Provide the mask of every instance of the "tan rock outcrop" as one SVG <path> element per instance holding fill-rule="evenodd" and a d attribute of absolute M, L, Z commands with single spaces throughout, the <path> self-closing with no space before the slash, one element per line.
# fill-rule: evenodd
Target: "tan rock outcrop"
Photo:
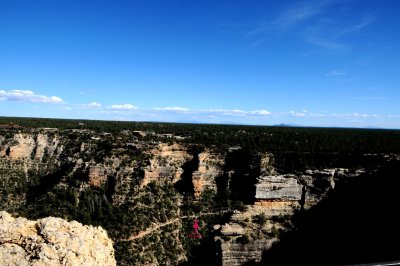
<path fill-rule="evenodd" d="M 142 187 L 153 181 L 169 181 L 174 183 L 180 180 L 181 175 L 183 172 L 182 165 L 193 158 L 187 151 L 185 147 L 181 145 L 176 143 L 171 145 L 166 143 L 161 143 L 153 149 L 148 152 L 152 157 L 150 161 L 150 165 L 144 169 L 145 171 L 144 178 L 142 183 Z"/>
<path fill-rule="evenodd" d="M 217 188 L 216 183 L 216 178 L 223 174 L 224 156 L 220 154 L 214 153 L 208 150 L 206 150 L 198 155 L 199 159 L 199 164 L 198 171 L 193 172 L 192 181 L 194 189 L 194 193 L 195 197 L 199 197 L 204 190 L 208 188 L 216 192 Z"/>
<path fill-rule="evenodd" d="M 289 215 L 293 214 L 295 210 L 300 209 L 300 204 L 296 201 L 256 201 L 254 207 L 255 210 L 259 210 L 258 213 L 262 212 L 263 213 L 268 217 L 278 216 L 283 215 Z"/>
<path fill-rule="evenodd" d="M 9 156 L 10 159 L 29 159 L 34 150 L 36 146 L 36 143 L 32 135 L 28 134 L 20 133 L 18 133 L 14 135 L 14 142 L 17 144 L 10 147 Z"/>
<path fill-rule="evenodd" d="M 90 186 L 98 188 L 102 186 L 107 180 L 106 170 L 105 167 L 97 165 L 93 166 L 91 166 L 89 170 L 89 178 L 88 182 Z"/>
<path fill-rule="evenodd" d="M 52 157 L 59 147 L 60 139 L 58 135 L 50 136 L 46 133 L 40 133 L 37 135 L 36 142 L 36 149 L 35 158 L 39 159 L 41 161 L 46 153 L 49 157 Z"/>
<path fill-rule="evenodd" d="M 242 235 L 245 233 L 245 229 L 239 224 L 235 223 L 228 223 L 230 224 L 226 224 L 222 225 L 221 234 L 227 236 L 231 236 Z"/>
<path fill-rule="evenodd" d="M 106 231 L 100 227 L 84 226 L 76 221 L 68 222 L 60 218 L 49 217 L 35 221 L 28 220 L 24 218 L 15 218 L 3 210 L 0 214 L 0 264 L 3 265 L 91 265 L 116 265 L 112 243 L 108 237 Z"/>

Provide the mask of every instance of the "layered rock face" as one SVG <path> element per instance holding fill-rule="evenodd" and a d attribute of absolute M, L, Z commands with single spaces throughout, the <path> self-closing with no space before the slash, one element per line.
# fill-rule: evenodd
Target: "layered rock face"
<path fill-rule="evenodd" d="M 14 218 L 6 212 L 2 211 L 0 214 L 0 264 L 5 265 L 101 265 L 116 265 L 112 243 L 108 237 L 106 231 L 100 227 L 84 226 L 76 221 L 68 222 L 60 218 L 49 217 L 35 221 L 31 221 L 24 218 Z"/>
<path fill-rule="evenodd" d="M 47 174 L 60 166 L 55 162 L 63 148 L 59 146 L 59 139 L 57 134 L 49 134 L 49 132 L 42 131 L 34 134 L 24 133 L 19 132 L 11 135 L 0 136 L 0 191 L 7 200 L 0 203 L 0 208 L 4 209 L 6 207 L 1 204 L 7 202 L 7 207 L 16 207 L 25 201 L 25 192 L 29 176 L 28 172 Z M 51 163 L 47 162 L 52 158 Z"/>
<path fill-rule="evenodd" d="M 106 133 L 83 129 L 69 129 L 63 130 L 36 128 L 38 129 L 2 130 L 0 136 L 0 209 L 27 216 L 36 217 L 48 216 L 49 209 L 53 210 L 51 215 L 76 219 L 89 224 L 95 219 L 105 219 L 100 216 L 114 215 L 109 211 L 124 216 L 128 224 L 123 230 L 110 230 L 109 234 L 116 243 L 116 249 L 122 250 L 130 256 L 119 255 L 118 259 L 135 258 L 134 265 L 162 264 L 163 261 L 173 265 L 186 259 L 179 234 L 180 221 L 153 232 L 151 241 L 139 239 L 127 245 L 117 243 L 119 237 L 128 237 L 133 234 L 151 227 L 153 223 L 164 223 L 179 216 L 178 200 L 172 196 L 175 192 L 168 191 L 168 197 L 162 198 L 155 196 L 154 188 L 161 187 L 167 191 L 167 186 L 180 180 L 184 170 L 185 164 L 194 165 L 193 155 L 188 151 L 192 146 L 175 143 L 164 143 L 157 141 L 139 140 L 130 134 Z M 211 155 L 200 156 L 200 163 L 199 172 L 207 180 L 200 190 L 215 186 L 213 178 L 217 173 L 212 163 L 218 160 L 216 155 Z M 141 215 L 133 219 L 131 214 L 125 216 L 125 212 L 139 209 Z M 155 238 L 162 230 L 169 242 L 164 242 L 164 238 Z M 153 252 L 152 244 L 160 246 L 157 253 Z M 137 253 L 137 249 L 142 248 L 147 251 Z M 14 251 L 19 249 L 14 246 L 10 246 Z M 119 263 L 130 264 L 125 261 Z M 155 186 L 146 186 L 150 183 Z"/>
<path fill-rule="evenodd" d="M 302 185 L 298 181 L 298 180 L 291 176 L 287 175 L 283 175 L 279 176 L 263 176 L 259 178 L 259 182 L 256 186 L 256 193 L 255 198 L 259 200 L 278 200 L 282 201 L 291 200 L 300 200 L 302 195 Z"/>
<path fill-rule="evenodd" d="M 267 220 L 262 225 L 255 222 L 254 218 L 258 215 L 265 213 L 265 209 L 259 206 L 249 206 L 245 212 L 236 212 L 231 218 L 231 222 L 220 226 L 215 226 L 221 236 L 216 236 L 215 241 L 220 248 L 221 254 L 219 254 L 222 266 L 239 266 L 251 262 L 260 262 L 264 251 L 269 249 L 278 240 L 277 236 L 265 236 L 266 233 L 277 229 L 273 227 L 283 228 L 281 226 L 274 224 L 271 220 Z"/>
<path fill-rule="evenodd" d="M 41 160 L 45 154 L 52 156 L 56 153 L 60 153 L 60 148 L 59 146 L 60 140 L 58 135 L 54 132 L 48 132 L 44 130 L 36 134 L 18 133 L 15 134 L 12 141 L 3 146 L 0 153 L 2 156 L 7 155 L 11 159 L 17 160 L 18 159 L 24 160 L 33 159 L 37 159 Z"/>
<path fill-rule="evenodd" d="M 308 170 L 301 174 L 271 175 L 265 174 L 275 172 L 272 168 L 267 171 L 261 171 L 265 173 L 257 179 L 256 188 L 255 201 L 253 205 L 247 205 L 245 211 L 236 211 L 232 216 L 229 223 L 221 226 L 220 233 L 223 237 L 218 236 L 214 239 L 220 244 L 222 252 L 221 257 L 222 265 L 230 266 L 235 265 L 239 266 L 247 262 L 253 261 L 257 262 L 261 260 L 262 253 L 270 248 L 274 242 L 280 241 L 277 232 L 288 230 L 287 226 L 290 225 L 289 217 L 297 210 L 301 208 L 308 209 L 315 205 L 325 197 L 329 191 L 335 188 L 336 180 L 340 178 L 344 179 L 349 178 L 356 177 L 365 172 L 364 170 L 349 171 L 348 169 L 340 168 L 317 170 Z M 255 218 L 261 215 L 266 219 L 263 224 Z M 250 238 L 246 243 L 240 243 L 243 236 Z"/>
<path fill-rule="evenodd" d="M 199 164 L 198 171 L 193 172 L 193 176 L 192 181 L 194 189 L 194 194 L 197 199 L 206 188 L 211 189 L 215 193 L 217 190 L 216 181 L 216 177 L 217 177 L 223 174 L 224 155 L 219 154 L 211 152 L 213 151 L 206 150 L 198 155 L 199 160 Z"/>
<path fill-rule="evenodd" d="M 36 129 L 22 133 L 18 132 L 0 137 L 0 186 L 0 191 L 6 188 L 19 187 L 16 194 L 6 190 L 3 194 L 7 195 L 9 204 L 17 206 L 25 201 L 26 184 L 35 176 L 50 176 L 56 173 L 58 178 L 68 178 L 80 175 L 81 183 L 81 190 L 88 188 L 101 189 L 107 187 L 109 178 L 113 176 L 115 185 L 122 192 L 113 195 L 113 202 L 120 203 L 127 199 L 128 191 L 136 190 L 142 177 L 135 173 L 140 167 L 137 161 L 132 161 L 132 156 L 125 150 L 116 150 L 114 154 L 106 154 L 104 145 L 115 142 L 112 135 L 103 134 L 87 130 L 68 130 L 60 131 L 56 129 Z M 123 146 L 120 142 L 117 146 Z"/>
<path fill-rule="evenodd" d="M 168 181 L 174 183 L 179 180 L 183 172 L 182 165 L 193 158 L 182 145 L 176 144 L 169 145 L 165 143 L 161 143 L 153 149 L 148 152 L 152 157 L 150 160 L 150 165 L 145 168 L 145 173 L 142 185 L 143 187 L 152 181 Z"/>
<path fill-rule="evenodd" d="M 293 214 L 295 210 L 299 210 L 302 206 L 308 208 L 316 204 L 329 189 L 334 189 L 334 177 L 337 169 L 315 170 L 309 170 L 303 175 L 298 176 L 293 174 L 279 175 L 270 175 L 276 171 L 269 164 L 269 160 L 274 157 L 270 155 L 261 157 L 264 164 L 261 170 L 264 174 L 259 177 L 255 186 L 255 201 L 253 205 L 248 205 L 245 211 L 234 213 L 231 218 L 231 222 L 221 227 L 221 233 L 225 238 L 218 237 L 215 239 L 221 243 L 221 255 L 222 265 L 227 266 L 236 265 L 238 266 L 250 261 L 260 262 L 263 251 L 270 249 L 273 243 L 279 241 L 278 232 L 288 230 L 286 223 L 290 223 L 288 217 Z M 241 243 L 240 238 L 245 237 L 250 239 L 245 243 Z M 262 216 L 266 221 L 261 222 L 256 218 Z M 274 221 L 275 217 L 280 217 L 281 222 Z M 347 173 L 345 169 L 341 169 L 343 173 Z M 228 235 L 231 239 L 225 240 Z"/>
<path fill-rule="evenodd" d="M 223 263 L 222 264 L 227 266 L 234 265 L 243 265 L 250 262 L 260 262 L 261 260 L 263 251 L 270 248 L 275 241 L 268 239 L 259 239 L 251 242 L 245 245 L 239 243 L 231 242 L 223 242 L 221 245 L 222 259 Z"/>
<path fill-rule="evenodd" d="M 303 191 L 303 186 L 298 179 L 297 179 L 292 175 L 278 175 L 276 176 L 262 176 L 258 179 L 258 183 L 256 185 L 255 205 L 259 211 L 261 211 L 268 217 L 291 214 L 297 209 L 301 208 L 299 201 L 301 200 Z"/>
<path fill-rule="evenodd" d="M 221 257 L 222 265 L 227 266 L 236 265 L 238 266 L 251 261 L 257 262 L 261 261 L 262 253 L 271 247 L 274 242 L 279 241 L 276 235 L 266 236 L 279 228 L 284 231 L 282 224 L 272 222 L 273 217 L 293 214 L 294 210 L 301 208 L 299 201 L 303 198 L 303 186 L 298 179 L 293 175 L 267 175 L 258 178 L 256 185 L 255 203 L 252 205 L 248 205 L 245 211 L 234 213 L 231 218 L 231 222 L 222 226 L 221 231 L 222 237 L 217 237 L 216 241 L 220 242 L 222 252 Z M 263 217 L 269 220 L 260 221 L 259 217 Z M 241 241 L 242 237 L 246 238 L 245 242 Z M 225 238 L 229 235 L 230 239 Z"/>
<path fill-rule="evenodd" d="M 181 222 L 192 214 L 182 213 L 184 201 L 166 188 L 182 178 L 186 181 L 185 186 L 194 188 L 195 203 L 203 201 L 202 192 L 218 192 L 224 192 L 224 188 L 241 196 L 238 192 L 249 191 L 248 205 L 236 209 L 228 221 L 224 220 L 215 231 L 215 238 L 222 250 L 221 256 L 223 265 L 241 265 L 250 261 L 259 261 L 264 250 L 269 249 L 274 242 L 279 241 L 279 233 L 290 229 L 290 214 L 301 208 L 308 209 L 325 197 L 329 191 L 335 188 L 335 183 L 338 179 L 356 176 L 363 171 L 352 172 L 347 169 L 308 170 L 300 174 L 279 174 L 274 167 L 274 155 L 270 153 L 249 154 L 251 159 L 245 157 L 238 147 L 218 150 L 210 146 L 197 155 L 194 145 L 186 143 L 163 143 L 159 140 L 140 140 L 128 131 L 118 134 L 103 133 L 88 130 L 26 129 L 23 134 L 19 131 L 0 131 L 0 194 L 2 198 L 0 209 L 26 216 L 43 206 L 50 200 L 54 204 L 51 208 L 52 213 L 34 217 L 53 215 L 63 217 L 65 210 L 72 212 L 79 210 L 77 218 L 84 223 L 92 223 L 87 217 L 107 221 L 104 217 L 114 217 L 124 225 L 108 232 L 115 242 L 116 254 L 121 265 L 175 265 L 187 259 L 184 246 L 185 224 Z M 36 222 L 13 218 L 3 214 L 9 221 L 13 220 L 36 237 L 28 237 L 26 232 L 10 238 L 5 232 L 9 229 L 0 231 L 0 240 L 4 236 L 8 237 L 0 246 L 0 261 L 13 259 L 22 265 L 39 265 L 39 258 L 57 261 L 56 257 L 80 259 L 83 255 L 74 247 L 82 245 L 73 233 L 61 233 L 55 237 L 43 230 L 40 220 Z M 47 236 L 54 240 L 63 239 L 75 250 L 60 254 L 61 243 L 47 240 Z M 118 241 L 153 229 L 151 233 L 128 243 Z M 71 228 L 63 223 L 51 232 L 63 232 Z M 30 207 L 26 213 L 20 212 L 22 206 Z M 91 260 L 85 265 L 96 265 Z M 31 246 L 32 240 L 39 244 Z M 207 210 L 207 215 L 215 210 Z M 241 167 L 236 166 L 244 161 Z"/>

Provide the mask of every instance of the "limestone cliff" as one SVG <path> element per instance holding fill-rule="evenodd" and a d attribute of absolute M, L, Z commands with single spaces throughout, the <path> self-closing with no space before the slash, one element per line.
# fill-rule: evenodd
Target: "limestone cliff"
<path fill-rule="evenodd" d="M 218 236 L 214 239 L 221 247 L 221 257 L 222 264 L 227 266 L 238 265 L 251 261 L 260 262 L 262 253 L 270 248 L 274 242 L 279 241 L 279 233 L 289 230 L 291 226 L 289 218 L 296 210 L 300 210 L 301 208 L 308 209 L 315 205 L 327 195 L 327 193 L 335 188 L 335 179 L 340 178 L 344 179 L 358 176 L 365 171 L 361 170 L 352 171 L 343 168 L 333 168 L 335 169 L 312 170 L 307 170 L 303 174 L 269 175 L 261 175 L 257 180 L 255 192 L 255 202 L 251 205 L 247 205 L 245 210 L 241 211 L 235 211 L 231 218 L 229 223 L 221 226 L 220 235 L 225 237 Z M 261 222 L 256 218 L 261 216 L 266 220 Z M 261 171 L 264 173 L 270 173 L 274 171 Z M 246 241 L 240 240 L 244 237 Z"/>
<path fill-rule="evenodd" d="M 35 221 L 31 221 L 24 218 L 15 218 L 3 211 L 0 214 L 0 264 L 5 265 L 90 265 L 116 265 L 112 242 L 108 237 L 106 232 L 100 227 L 84 226 L 76 221 L 68 222 L 62 219 L 50 217 Z"/>
<path fill-rule="evenodd" d="M 192 156 L 188 152 L 186 148 L 178 144 L 174 144 L 170 145 L 165 143 L 161 143 L 147 153 L 151 155 L 150 165 L 145 168 L 143 181 L 142 186 L 146 185 L 152 181 L 162 181 L 166 182 L 168 181 L 174 183 L 179 180 L 183 171 L 182 167 L 184 163 L 192 159 Z"/>
<path fill-rule="evenodd" d="M 1 149 L 0 153 L 2 156 L 7 155 L 10 159 L 17 160 L 24 160 L 35 159 L 42 160 L 44 156 L 53 156 L 57 153 L 63 148 L 59 146 L 60 142 L 60 138 L 57 131 L 50 131 L 42 130 L 34 132 L 26 133 L 18 133 L 14 134 L 12 139 L 3 139 L 5 143 L 3 143 Z"/>
<path fill-rule="evenodd" d="M 82 129 L 62 130 L 40 129 L 0 130 L 0 137 L 0 209 L 35 219 L 52 215 L 81 221 L 86 224 L 102 224 L 109 232 L 111 238 L 115 241 L 151 227 L 155 223 L 160 223 L 172 220 L 179 214 L 178 201 L 170 184 L 179 179 L 183 171 L 182 165 L 193 158 L 182 145 L 143 141 L 139 141 L 129 134 L 113 134 Z M 128 247 L 117 242 L 117 249 L 125 251 L 118 253 L 121 265 L 133 263 L 128 261 L 135 257 L 134 265 L 146 265 L 151 261 L 159 264 L 165 260 L 174 265 L 185 258 L 180 240 L 175 236 L 179 234 L 173 225 L 163 228 L 163 232 L 172 234 L 167 239 L 174 242 L 162 243 L 163 239 L 157 238 L 159 231 L 150 237 L 157 237 L 152 242 L 137 240 Z M 158 241 L 162 251 L 155 254 L 149 246 Z M 136 253 L 137 244 L 149 250 L 141 253 Z M 157 180 L 158 185 L 146 187 Z M 166 260 L 165 252 L 170 252 Z M 127 261 L 123 257 L 127 254 Z"/>
<path fill-rule="evenodd" d="M 293 201 L 300 200 L 302 195 L 302 185 L 298 181 L 298 180 L 293 177 L 289 176 L 276 176 L 266 176 L 260 177 L 258 184 L 256 186 L 256 192 L 255 199 L 273 200 L 286 201 L 284 200 Z"/>
<path fill-rule="evenodd" d="M 222 242 L 221 247 L 222 261 L 222 265 L 230 266 L 243 265 L 250 262 L 260 262 L 262 257 L 262 252 L 267 249 L 271 247 L 274 241 L 269 239 L 259 239 L 257 240 L 251 241 L 245 245 L 231 241 L 226 242 Z"/>
<path fill-rule="evenodd" d="M 206 150 L 198 155 L 199 161 L 198 171 L 193 172 L 193 176 L 192 180 L 194 189 L 194 194 L 197 199 L 206 188 L 212 190 L 215 194 L 217 190 L 216 179 L 217 177 L 223 174 L 224 155 L 219 154 L 210 150 Z"/>

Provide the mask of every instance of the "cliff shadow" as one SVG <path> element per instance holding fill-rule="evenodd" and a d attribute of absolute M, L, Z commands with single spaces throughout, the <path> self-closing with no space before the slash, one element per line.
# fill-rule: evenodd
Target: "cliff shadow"
<path fill-rule="evenodd" d="M 203 238 L 200 243 L 199 245 L 193 247 L 190 251 L 190 256 L 191 256 L 188 261 L 180 263 L 179 266 L 200 266 L 209 265 L 207 266 L 221 265 L 220 261 L 218 261 L 218 258 L 214 255 L 218 252 L 221 252 L 215 244 L 212 236 L 208 236 L 210 237 Z"/>
<path fill-rule="evenodd" d="M 199 153 L 201 153 L 203 149 L 204 148 L 202 148 L 198 146 L 193 146 L 189 151 L 189 153 L 193 156 L 192 160 L 188 161 L 182 165 L 183 172 L 181 175 L 181 179 L 175 183 L 175 189 L 182 194 L 187 193 L 193 195 L 194 193 L 194 189 L 192 179 L 193 172 L 198 170 L 199 166 Z"/>
<path fill-rule="evenodd" d="M 26 193 L 27 202 L 31 202 L 43 195 L 56 186 L 67 173 L 71 171 L 73 167 L 73 163 L 65 163 L 56 171 L 51 173 L 44 176 L 30 176 L 31 180 L 28 186 L 27 195 Z"/>
<path fill-rule="evenodd" d="M 231 172 L 230 181 L 227 185 L 229 189 L 230 199 L 232 200 L 241 201 L 247 204 L 254 202 L 255 188 L 256 190 L 255 184 L 257 183 L 257 179 L 260 175 L 260 163 L 259 165 L 260 158 L 252 151 L 248 149 L 243 148 L 231 152 L 227 155 L 224 172 L 226 173 Z M 225 178 L 230 178 L 226 176 Z M 222 184 L 224 182 L 219 182 Z"/>
<path fill-rule="evenodd" d="M 261 265 L 333 265 L 367 263 L 400 260 L 400 252 L 396 243 L 400 237 L 400 219 L 398 215 L 399 204 L 398 193 L 400 182 L 399 172 L 400 168 L 400 162 L 390 162 L 383 166 L 375 173 L 354 178 L 349 177 L 338 182 L 335 189 L 330 195 L 308 211 L 300 212 L 293 216 L 293 222 L 297 230 L 282 234 L 280 242 L 276 244 L 269 250 L 264 252 Z"/>

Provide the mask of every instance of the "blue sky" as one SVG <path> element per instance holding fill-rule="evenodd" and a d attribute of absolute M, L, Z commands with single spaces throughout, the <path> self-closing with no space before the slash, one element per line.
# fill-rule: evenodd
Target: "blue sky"
<path fill-rule="evenodd" d="M 368 0 L 272 1 L 251 0 L 245 1 L 227 0 L 205 1 L 174 0 L 112 1 L 93 0 L 69 1 L 15 1 L 0 1 L 0 116 L 20 116 L 145 121 L 233 123 L 269 125 L 284 123 L 311 126 L 373 127 L 400 128 L 400 15 L 400 2 L 395 0 L 376 1 Z"/>

